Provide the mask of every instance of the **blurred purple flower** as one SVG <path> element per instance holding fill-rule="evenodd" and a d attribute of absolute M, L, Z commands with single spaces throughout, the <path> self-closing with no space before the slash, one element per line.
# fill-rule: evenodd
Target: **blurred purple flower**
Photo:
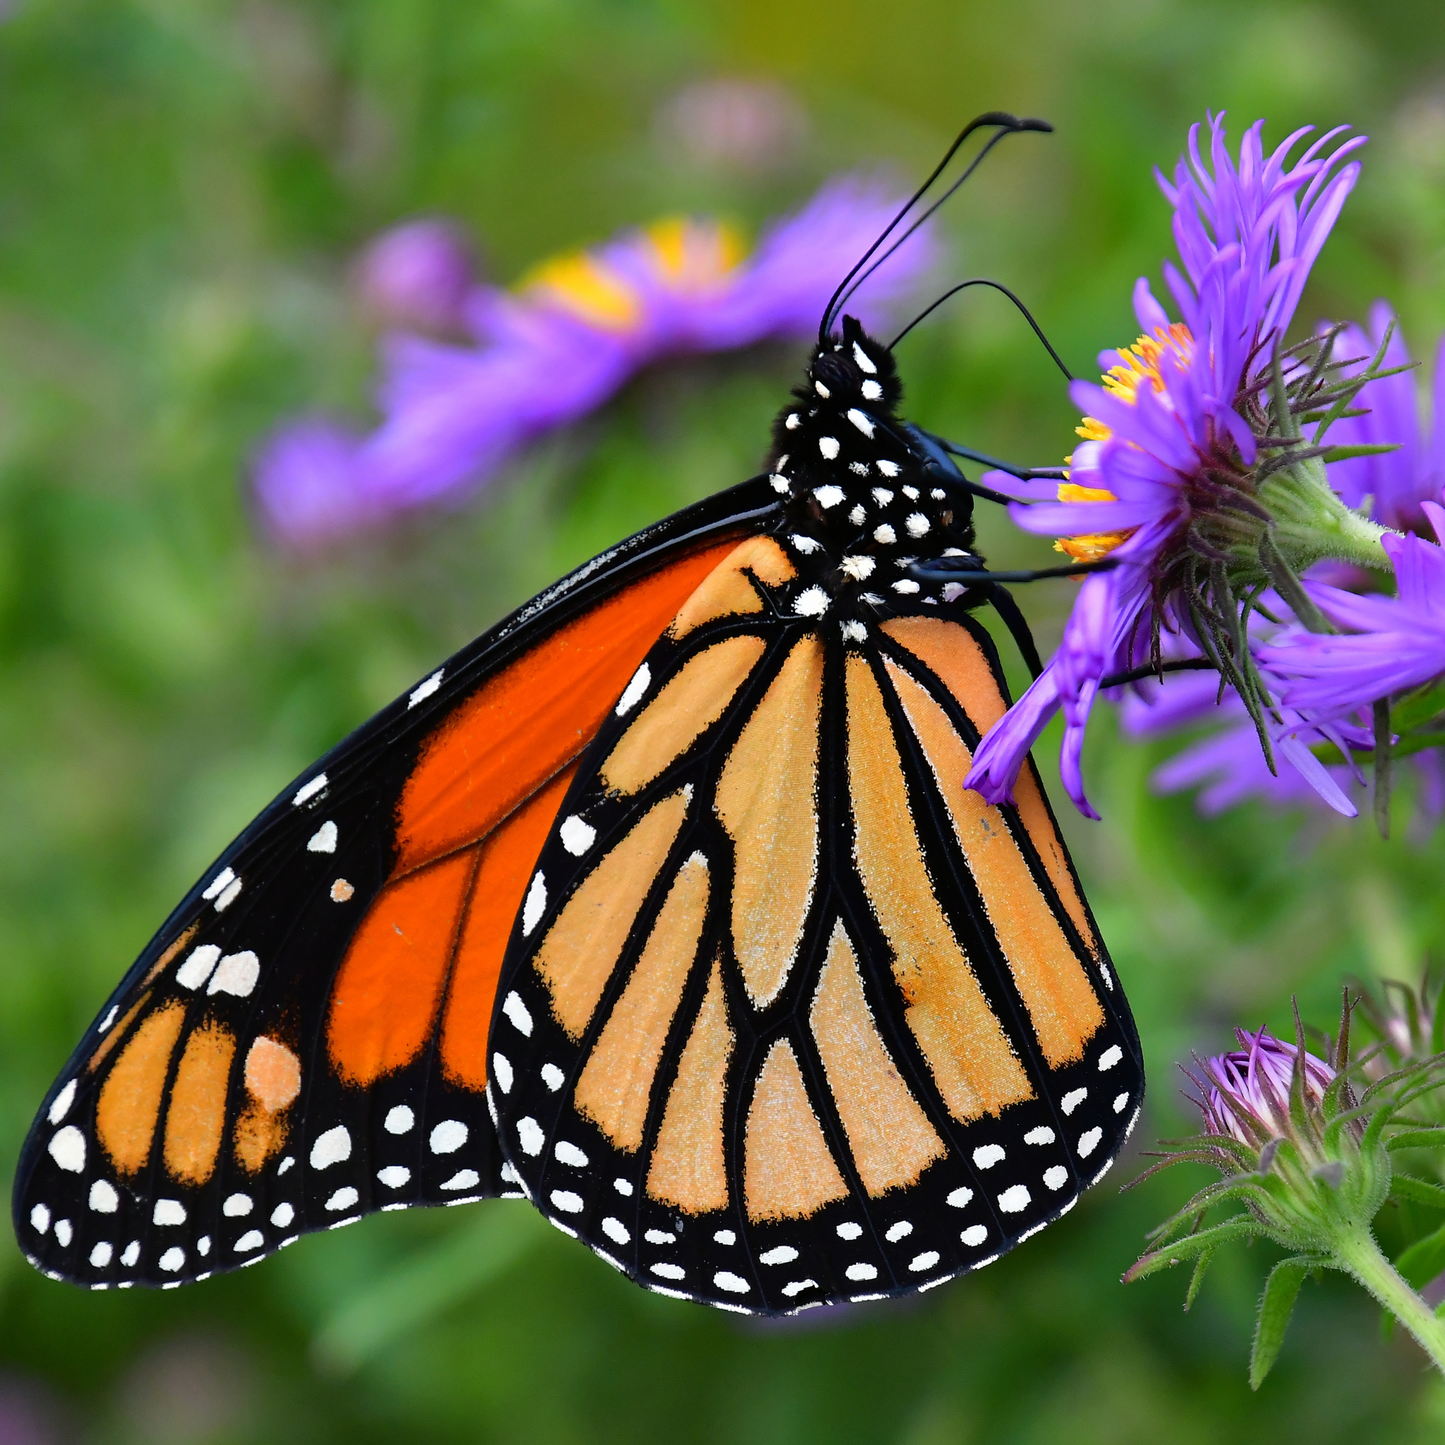
<path fill-rule="evenodd" d="M 1273 1138 L 1294 1134 L 1288 1105 L 1296 1061 L 1302 1058 L 1305 1107 L 1318 1106 L 1336 1074 L 1329 1064 L 1294 1044 L 1284 1042 L 1264 1029 L 1254 1032 L 1239 1028 L 1234 1031 L 1241 1049 L 1210 1057 L 1202 1063 L 1201 1097 L 1198 1101 L 1207 1133 L 1231 1137 L 1255 1149 Z"/>
<path fill-rule="evenodd" d="M 473 253 L 457 226 L 443 219 L 420 219 L 389 228 L 365 247 L 354 268 L 354 286 L 364 308 L 381 326 L 449 334 L 465 329 L 467 300 L 475 282 Z"/>
<path fill-rule="evenodd" d="M 1283 680 L 1282 701 L 1318 717 L 1346 717 L 1375 700 L 1417 688 L 1445 674 L 1445 549 L 1418 536 L 1387 534 L 1383 544 L 1395 567 L 1397 596 L 1357 595 L 1323 583 L 1307 582 L 1310 595 L 1332 624 L 1350 631 L 1343 635 L 1310 633 L 1299 627 L 1288 628 L 1258 652 L 1261 662 Z M 1438 536 L 1445 536 L 1445 508 L 1427 500 L 1420 507 Z"/>
<path fill-rule="evenodd" d="M 1295 132 L 1265 160 L 1258 122 L 1244 135 L 1237 167 L 1228 153 L 1222 115 L 1211 119 L 1211 170 L 1199 155 L 1197 125 L 1171 184 L 1159 180 L 1174 209 L 1175 237 L 1187 277 L 1166 261 L 1163 273 L 1184 320 L 1173 324 L 1141 277 L 1133 301 L 1144 334 L 1134 346 L 1100 356 L 1107 373 L 1102 386 L 1073 382 L 1070 395 L 1086 415 L 1067 482 L 1021 481 L 999 471 L 984 475 L 986 484 L 1019 500 L 1009 509 L 1016 523 L 1027 530 L 1064 537 L 1058 548 L 1084 561 L 1110 556 L 1115 570 L 1089 576 L 1081 586 L 1058 652 L 1043 673 L 982 741 L 965 784 L 995 803 L 1008 800 L 1023 759 L 1056 710 L 1064 710 L 1061 780 L 1081 813 L 1097 818 L 1084 793 L 1080 761 L 1086 722 L 1103 678 L 1136 665 L 1157 629 L 1176 630 L 1171 573 L 1193 529 L 1215 509 L 1256 507 L 1243 484 L 1256 452 L 1253 433 L 1234 403 L 1292 317 L 1308 272 L 1358 174 L 1358 164 L 1338 164 L 1364 141 L 1358 137 L 1322 154 L 1339 130 L 1325 134 L 1291 166 L 1288 154 L 1309 129 Z"/>
<path fill-rule="evenodd" d="M 309 546 L 483 482 L 514 452 L 547 431 L 578 419 L 605 402 L 639 369 L 669 355 L 735 349 L 771 339 L 803 339 L 813 331 L 834 285 L 892 218 L 898 197 L 877 184 L 846 177 L 828 184 L 803 210 L 766 231 L 749 259 L 729 226 L 711 220 L 669 219 L 596 248 L 553 258 L 532 271 L 514 291 L 478 286 L 465 301 L 466 325 L 479 344 L 465 347 L 398 332 L 384 339 L 377 401 L 384 420 L 370 436 L 349 438 L 350 461 L 336 432 L 309 418 L 282 430 L 264 450 L 256 487 L 267 524 L 286 543 Z M 879 270 L 857 309 L 866 325 L 876 322 L 932 261 L 932 238 L 920 231 Z"/>
<path fill-rule="evenodd" d="M 1423 531 L 1422 501 L 1438 499 L 1445 484 L 1445 341 L 1443 337 L 1437 353 L 1433 387 L 1433 427 L 1428 437 L 1422 433 L 1416 375 L 1413 369 L 1368 381 L 1352 404 L 1352 409 L 1369 408 L 1368 415 L 1342 418 L 1331 430 L 1330 443 L 1338 446 L 1393 444 L 1400 450 L 1331 463 L 1328 470 L 1331 483 L 1349 505 L 1358 508 L 1367 497 L 1373 498 L 1371 516 L 1397 530 Z M 1335 343 L 1334 356 L 1359 359 L 1355 365 L 1342 368 L 1345 375 L 1358 375 L 1377 350 L 1395 316 L 1383 300 L 1372 307 L 1368 334 L 1356 326 L 1346 327 Z M 1395 329 L 1385 356 L 1386 366 L 1407 366 L 1411 359 L 1399 330 Z"/>
<path fill-rule="evenodd" d="M 784 164 L 795 156 L 808 130 L 807 116 L 794 93 L 775 81 L 720 78 L 695 82 L 674 95 L 657 115 L 657 130 L 663 141 L 678 148 L 689 162 L 715 166 L 724 165 L 748 171 L 763 171 Z"/>

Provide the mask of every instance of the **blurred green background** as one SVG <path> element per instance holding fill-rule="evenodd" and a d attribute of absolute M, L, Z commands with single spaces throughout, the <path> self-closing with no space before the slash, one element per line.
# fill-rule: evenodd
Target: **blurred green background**
<path fill-rule="evenodd" d="M 1445 8 L 1436 0 L 1298 4 L 1224 0 L 831 0 L 15 0 L 0 28 L 0 1168 L 5 1181 L 42 1092 L 114 982 L 193 878 L 278 787 L 382 703 L 548 580 L 639 525 L 752 472 L 801 351 L 680 362 L 642 376 L 605 414 L 528 455 L 487 496 L 319 558 L 287 558 L 257 535 L 241 483 L 252 448 L 277 419 L 317 404 L 364 415 L 373 340 L 347 291 L 347 263 L 379 227 L 422 212 L 461 217 L 495 278 L 509 280 L 548 253 L 679 208 L 720 211 L 752 229 L 837 169 L 889 161 L 903 178 L 923 173 L 964 118 L 990 107 L 1047 115 L 1059 134 L 1010 143 L 949 212 L 950 274 L 992 274 L 1026 296 L 1077 373 L 1135 333 L 1129 289 L 1168 249 L 1167 213 L 1151 179 L 1210 105 L 1279 138 L 1297 123 L 1351 121 L 1372 135 L 1365 170 L 1300 314 L 1357 317 L 1381 293 L 1394 299 L 1418 355 L 1445 326 Z M 765 1327 L 644 1294 L 516 1204 L 386 1216 L 180 1293 L 85 1294 L 33 1274 L 9 1239 L 0 1247 L 0 1442 L 737 1441 L 964 1445 L 968 1442 L 1427 1441 L 1445 1432 L 1445 1388 L 1361 1296 L 1334 1281 L 1307 1288 L 1278 1368 L 1255 1397 L 1244 1372 L 1267 1248 L 1231 1252 L 1184 1317 L 1182 1276 L 1119 1286 L 1148 1229 L 1201 1181 L 1168 1176 L 1120 1198 L 1129 1159 L 1067 1219 L 985 1272 L 920 1299 Z M 1234 1022 L 1287 1028 L 1290 992 L 1328 1027 L 1344 975 L 1415 977 L 1427 949 L 1445 946 L 1444 846 L 1401 809 L 1390 844 L 1353 825 L 1250 807 L 1210 823 L 1147 789 L 1159 751 L 1113 741 L 1105 721 L 1087 761 L 1103 825 L 1064 820 L 1142 1031 L 1153 1089 L 1140 1141 L 1183 1128 L 1176 1061 L 1221 1045 Z M 909 339 L 901 358 L 916 419 L 980 447 L 1043 463 L 1070 450 L 1073 416 L 1049 362 L 1002 303 L 976 292 Z M 676 96 L 717 77 L 770 83 L 790 121 L 764 156 L 709 159 L 675 133 Z M 984 550 L 1006 565 L 1051 555 L 995 517 L 982 526 Z M 1047 650 L 1073 593 L 1050 583 L 1023 598 Z"/>

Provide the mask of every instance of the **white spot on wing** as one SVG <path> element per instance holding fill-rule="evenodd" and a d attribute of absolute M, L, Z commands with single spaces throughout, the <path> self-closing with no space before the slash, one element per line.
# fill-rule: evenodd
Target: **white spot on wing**
<path fill-rule="evenodd" d="M 86 1154 L 86 1138 L 76 1126 L 68 1125 L 58 1131 L 48 1143 L 48 1152 L 57 1165 L 68 1172 L 80 1173 L 84 1170 Z"/>
<path fill-rule="evenodd" d="M 293 806 L 300 806 L 327 788 L 328 780 L 326 773 L 321 773 L 302 786 L 293 797 Z"/>
<path fill-rule="evenodd" d="M 43 1204 L 36 1204 L 30 1214 L 30 1222 L 33 1228 L 43 1236 L 49 1229 L 51 1216 L 49 1208 Z"/>
<path fill-rule="evenodd" d="M 185 1251 L 179 1247 L 173 1246 L 165 1251 L 160 1257 L 158 1263 L 161 1270 L 172 1273 L 177 1272 L 181 1269 L 185 1261 Z"/>
<path fill-rule="evenodd" d="M 505 1016 L 524 1037 L 530 1037 L 533 1025 L 531 1016 L 525 1005 L 516 992 L 511 990 L 505 998 L 502 1010 Z"/>
<path fill-rule="evenodd" d="M 460 1120 L 449 1119 L 440 1122 L 432 1129 L 429 1140 L 430 1149 L 435 1154 L 447 1154 L 455 1152 L 466 1143 L 469 1133 L 468 1126 Z"/>
<path fill-rule="evenodd" d="M 234 1250 L 238 1253 L 249 1253 L 261 1248 L 264 1243 L 264 1237 L 261 1231 L 252 1229 L 243 1234 L 235 1243 Z"/>
<path fill-rule="evenodd" d="M 474 1188 L 480 1181 L 479 1173 L 473 1169 L 462 1169 L 441 1184 L 440 1189 L 451 1191 Z"/>
<path fill-rule="evenodd" d="M 878 1272 L 876 1266 L 868 1263 L 855 1263 L 847 1267 L 844 1272 L 849 1280 L 857 1282 L 870 1281 L 877 1278 Z"/>
<path fill-rule="evenodd" d="M 438 669 L 417 686 L 409 695 L 408 708 L 413 708 L 423 701 L 432 696 L 439 690 L 444 676 L 444 669 Z"/>
<path fill-rule="evenodd" d="M 532 879 L 523 907 L 522 927 L 523 937 L 529 936 L 536 927 L 546 909 L 547 895 L 544 874 L 539 870 Z"/>
<path fill-rule="evenodd" d="M 236 876 L 232 868 L 227 867 L 216 876 L 202 893 L 201 897 L 209 902 L 225 890 L 234 880 Z"/>
<path fill-rule="evenodd" d="M 52 1124 L 59 1124 L 68 1112 L 74 1099 L 77 1089 L 77 1080 L 73 1077 L 57 1095 L 52 1102 L 47 1115 L 48 1121 Z"/>
<path fill-rule="evenodd" d="M 859 1238 L 863 1232 L 861 1226 L 855 1222 L 845 1222 L 838 1225 L 836 1231 L 838 1237 L 846 1241 L 850 1241 Z"/>
<path fill-rule="evenodd" d="M 967 1187 L 959 1187 L 950 1192 L 946 1198 L 946 1202 L 949 1206 L 960 1209 L 966 1207 L 973 1197 L 973 1191 Z"/>
<path fill-rule="evenodd" d="M 499 1052 L 494 1052 L 492 1058 L 492 1074 L 502 1089 L 503 1093 L 510 1093 L 513 1081 L 513 1068 L 507 1057 Z"/>
<path fill-rule="evenodd" d="M 912 1223 L 908 1221 L 898 1221 L 885 1232 L 885 1238 L 891 1243 L 898 1242 L 912 1233 L 913 1227 Z"/>
<path fill-rule="evenodd" d="M 1095 1127 L 1085 1132 L 1079 1139 L 1077 1153 L 1080 1158 L 1087 1158 L 1092 1153 L 1099 1143 L 1102 1137 L 1102 1129 Z"/>
<path fill-rule="evenodd" d="M 586 1168 L 589 1162 L 587 1154 L 575 1145 L 567 1141 L 558 1141 L 554 1147 L 554 1154 L 558 1161 L 570 1167 L 577 1168 Z"/>
<path fill-rule="evenodd" d="M 378 1171 L 377 1178 L 384 1186 L 390 1189 L 395 1189 L 403 1187 L 410 1181 L 411 1175 L 410 1169 L 404 1166 L 392 1165 Z"/>
<path fill-rule="evenodd" d="M 995 1144 L 988 1144 L 976 1148 L 973 1152 L 973 1161 L 976 1167 L 982 1170 L 988 1169 L 1000 1162 L 1006 1157 L 1006 1152 L 1002 1146 Z"/>
<path fill-rule="evenodd" d="M 1084 1101 L 1088 1092 L 1086 1088 L 1078 1088 L 1067 1093 L 1063 1098 L 1060 1105 L 1062 1111 L 1066 1116 L 1071 1115 L 1077 1106 Z"/>
<path fill-rule="evenodd" d="M 615 708 L 615 712 L 618 717 L 624 716 L 635 707 L 647 690 L 651 682 L 650 666 L 644 661 L 639 667 L 625 688 Z"/>
<path fill-rule="evenodd" d="M 311 1167 L 320 1170 L 349 1158 L 351 1154 L 351 1140 L 348 1129 L 342 1125 L 337 1125 L 319 1135 L 313 1143 L 309 1158 Z"/>
<path fill-rule="evenodd" d="M 573 856 L 580 857 L 590 848 L 596 837 L 596 829 L 576 815 L 571 815 L 562 822 L 559 831 L 559 837 L 566 851 Z"/>
<path fill-rule="evenodd" d="M 1024 1139 L 1026 1143 L 1033 1145 L 1045 1145 L 1053 1143 L 1056 1137 L 1053 1129 L 1048 1126 L 1039 1126 L 1025 1133 Z"/>
<path fill-rule="evenodd" d="M 113 1254 L 113 1244 L 104 1241 L 96 1243 L 89 1256 L 89 1264 L 95 1268 L 104 1268 L 110 1264 Z"/>
<path fill-rule="evenodd" d="M 128 1268 L 132 1268 L 138 1262 L 140 1251 L 140 1243 L 137 1239 L 130 1242 L 120 1256 L 121 1263 Z"/>
<path fill-rule="evenodd" d="M 933 1268 L 939 1262 L 940 1256 L 937 1251 L 928 1251 L 920 1254 L 910 1261 L 908 1267 L 911 1272 L 922 1272 Z"/>
<path fill-rule="evenodd" d="M 1099 1057 L 1098 1067 L 1101 1072 L 1110 1070 L 1122 1060 L 1122 1049 L 1117 1045 L 1113 1045 Z"/>
<path fill-rule="evenodd" d="M 718 1288 L 732 1293 L 741 1294 L 749 1293 L 750 1287 L 748 1282 L 736 1274 L 730 1271 L 719 1271 L 713 1275 L 713 1284 Z"/>
<path fill-rule="evenodd" d="M 112 1026 L 119 1011 L 119 1005 L 113 1005 L 104 1018 L 97 1027 L 97 1033 L 105 1033 Z"/>
<path fill-rule="evenodd" d="M 650 1272 L 660 1277 L 675 1281 L 683 1279 L 686 1272 L 683 1267 L 673 1264 L 662 1262 L 657 1262 L 649 1266 Z"/>
<path fill-rule="evenodd" d="M 622 1222 L 613 1217 L 609 1216 L 603 1219 L 601 1226 L 604 1233 L 615 1243 L 619 1245 L 625 1245 L 629 1243 L 631 1238 L 630 1233 Z"/>
<path fill-rule="evenodd" d="M 336 851 L 338 836 L 337 824 L 333 821 L 327 819 L 307 843 L 307 851 L 330 854 Z"/>
<path fill-rule="evenodd" d="M 206 982 L 220 957 L 222 951 L 216 945 L 204 944 L 194 949 L 177 970 L 175 977 L 180 986 L 193 990 L 198 989 Z"/>
<path fill-rule="evenodd" d="M 215 901 L 214 908 L 217 913 L 225 911 L 235 900 L 242 890 L 242 880 L 238 877 L 229 883 L 225 889 Z"/>
<path fill-rule="evenodd" d="M 325 1208 L 330 1212 L 338 1212 L 351 1208 L 358 1202 L 359 1196 L 357 1189 L 351 1186 L 343 1186 L 332 1194 L 325 1202 Z"/>
<path fill-rule="evenodd" d="M 68 1248 L 72 1240 L 73 1234 L 73 1228 L 70 1219 L 61 1219 L 56 1221 L 54 1228 L 55 1237 L 62 1247 Z M 58 1279 L 62 1276 L 56 1275 L 51 1277 Z"/>
<path fill-rule="evenodd" d="M 806 1290 L 816 1288 L 818 1283 L 812 1279 L 792 1281 L 782 1287 L 782 1294 L 791 1299 Z"/>
<path fill-rule="evenodd" d="M 107 1214 L 116 1212 L 119 1206 L 119 1195 L 115 1188 L 107 1181 L 98 1179 L 92 1183 L 88 1197 L 89 1207 L 94 1211 Z"/>
<path fill-rule="evenodd" d="M 179 1200 L 162 1198 L 156 1201 L 153 1208 L 152 1223 L 158 1226 L 176 1226 L 185 1223 L 187 1215 L 184 1205 Z"/>
<path fill-rule="evenodd" d="M 1031 1196 L 1026 1186 L 1019 1183 L 1004 1190 L 998 1197 L 998 1208 L 1005 1213 L 1012 1213 L 1021 1212 L 1031 1201 Z"/>
<path fill-rule="evenodd" d="M 1069 1176 L 1067 1169 L 1062 1166 L 1053 1166 L 1046 1170 L 1043 1176 L 1043 1181 L 1049 1190 L 1056 1191 L 1061 1189 L 1067 1184 Z"/>
<path fill-rule="evenodd" d="M 1118 1095 L 1113 1101 L 1112 1108 L 1115 1113 L 1121 1113 L 1127 1105 L 1129 1100 L 1129 1096 L 1126 1092 Z"/>
<path fill-rule="evenodd" d="M 410 1131 L 415 1122 L 415 1117 L 412 1109 L 405 1105 L 396 1105 L 389 1110 L 384 1121 L 384 1127 L 387 1132 L 394 1135 L 403 1135 Z"/>
<path fill-rule="evenodd" d="M 271 1214 L 270 1219 L 273 1226 L 280 1228 L 288 1227 L 295 1218 L 295 1209 L 290 1203 L 284 1202 L 277 1205 Z"/>
<path fill-rule="evenodd" d="M 624 1197 L 631 1197 L 633 1193 L 633 1187 L 630 1181 L 623 1178 L 618 1178 L 614 1180 L 614 1190 Z"/>
<path fill-rule="evenodd" d="M 733 1246 L 736 1242 L 736 1235 L 734 1231 L 730 1229 L 721 1229 L 716 1231 L 713 1236 L 714 1242 L 725 1246 Z"/>
<path fill-rule="evenodd" d="M 516 1127 L 521 1147 L 525 1154 L 534 1157 L 540 1154 L 545 1141 L 545 1135 L 536 1120 L 528 1116 L 518 1120 Z"/>
<path fill-rule="evenodd" d="M 581 1213 L 584 1203 L 581 1196 L 572 1191 L 564 1190 L 553 1190 L 550 1195 L 550 1199 L 554 1207 L 566 1213 Z"/>
<path fill-rule="evenodd" d="M 258 956 L 252 950 L 245 950 L 235 954 L 223 956 L 211 977 L 207 990 L 208 996 L 223 992 L 244 998 L 251 994 L 259 977 L 260 968 Z"/>
<path fill-rule="evenodd" d="M 227 1197 L 222 1206 L 222 1213 L 228 1217 L 243 1217 L 250 1214 L 254 1206 L 251 1197 L 245 1193 L 237 1192 Z"/>
<path fill-rule="evenodd" d="M 554 1092 L 560 1089 L 565 1080 L 565 1076 L 560 1068 L 554 1064 L 546 1063 L 540 1070 L 540 1076 L 549 1091 Z"/>
<path fill-rule="evenodd" d="M 790 1263 L 798 1258 L 798 1250 L 792 1246 L 782 1245 L 767 1251 L 759 1256 L 760 1262 L 766 1265 L 780 1265 Z"/>

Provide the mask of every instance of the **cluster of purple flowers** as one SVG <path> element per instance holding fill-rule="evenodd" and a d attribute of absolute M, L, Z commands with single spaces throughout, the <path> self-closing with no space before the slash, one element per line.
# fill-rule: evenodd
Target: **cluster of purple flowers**
<path fill-rule="evenodd" d="M 670 355 L 738 349 L 771 339 L 806 338 L 814 329 L 832 287 L 887 224 L 899 199 L 881 183 L 846 176 L 827 184 L 802 210 L 765 231 L 750 256 L 730 226 L 712 219 L 676 218 L 540 264 L 512 291 L 476 282 L 465 245 L 446 222 L 423 221 L 396 228 L 375 242 L 358 266 L 358 284 L 367 309 L 385 325 L 377 401 L 381 424 L 365 435 L 325 418 L 307 417 L 275 433 L 258 457 L 254 482 L 262 516 L 274 536 L 302 548 L 370 527 L 409 509 L 472 491 L 529 442 L 593 411 L 640 369 Z M 881 267 L 860 302 L 862 317 L 875 317 L 929 265 L 934 250 L 929 234 L 920 230 Z"/>

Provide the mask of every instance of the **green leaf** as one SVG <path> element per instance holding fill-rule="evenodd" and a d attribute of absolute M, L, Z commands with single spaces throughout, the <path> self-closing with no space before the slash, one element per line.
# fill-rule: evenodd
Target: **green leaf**
<path fill-rule="evenodd" d="M 1399 450 L 1401 444 L 1361 444 L 1329 447 L 1323 454 L 1323 459 L 1327 464 L 1363 456 L 1382 454 Z"/>
<path fill-rule="evenodd" d="M 1295 1256 L 1279 1262 L 1270 1273 L 1262 1293 L 1251 1358 L 1249 1379 L 1251 1390 L 1257 1390 L 1272 1368 L 1278 1355 L 1302 1284 L 1313 1263 L 1305 1257 Z"/>
<path fill-rule="evenodd" d="M 1196 1261 L 1184 1302 L 1184 1311 L 1188 1312 L 1195 1301 L 1202 1285 L 1203 1280 L 1215 1252 L 1215 1246 L 1211 1246 L 1200 1252 Z"/>
<path fill-rule="evenodd" d="M 1212 1251 L 1219 1245 L 1236 1239 L 1253 1237 L 1262 1232 L 1258 1224 L 1249 1215 L 1239 1215 L 1221 1224 L 1184 1237 L 1143 1255 L 1123 1276 L 1123 1282 L 1130 1283 L 1177 1264 L 1206 1250 Z"/>
<path fill-rule="evenodd" d="M 1422 1204 L 1432 1208 L 1445 1210 L 1445 1188 L 1411 1176 L 1396 1172 L 1391 1183 L 1391 1194 L 1400 1199 Z"/>
<path fill-rule="evenodd" d="M 1395 1262 L 1398 1271 L 1412 1287 L 1418 1290 L 1445 1270 L 1445 1224 L 1439 1229 L 1416 1242 L 1403 1251 Z"/>

